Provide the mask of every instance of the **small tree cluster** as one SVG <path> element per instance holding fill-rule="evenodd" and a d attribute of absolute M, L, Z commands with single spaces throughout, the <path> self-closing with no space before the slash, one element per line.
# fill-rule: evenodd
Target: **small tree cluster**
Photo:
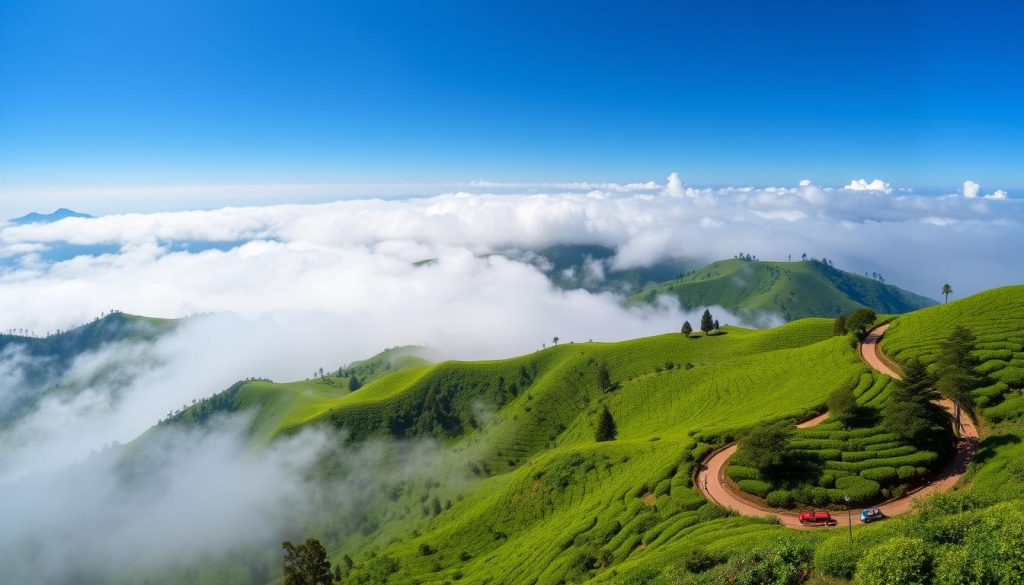
<path fill-rule="evenodd" d="M 859 340 L 863 340 L 867 333 L 875 323 L 877 316 L 873 310 L 866 308 L 861 308 L 856 310 L 847 317 L 845 325 L 847 331 L 851 333 Z"/>
<path fill-rule="evenodd" d="M 604 406 L 600 415 L 594 439 L 598 442 L 603 442 L 613 440 L 617 437 L 617 426 L 607 406 Z"/>
<path fill-rule="evenodd" d="M 857 406 L 855 397 L 852 389 L 848 387 L 841 387 L 834 390 L 829 396 L 827 400 L 827 405 L 830 419 L 834 420 L 840 423 L 845 427 L 849 427 L 856 415 L 857 411 Z"/>
<path fill-rule="evenodd" d="M 964 326 L 958 325 L 941 344 L 935 365 L 936 387 L 939 393 L 954 404 L 957 429 L 961 429 L 961 411 L 966 410 L 969 417 L 973 420 L 977 419 L 975 398 L 973 392 L 981 383 L 981 378 L 976 371 L 981 361 L 973 354 L 977 341 L 973 333 Z"/>
<path fill-rule="evenodd" d="M 316 538 L 308 538 L 305 542 L 295 546 L 289 541 L 284 541 L 281 546 L 285 550 L 283 572 L 285 585 L 330 585 L 334 580 L 331 569 L 331 565 L 324 548 Z"/>
<path fill-rule="evenodd" d="M 739 447 L 745 459 L 766 474 L 770 474 L 783 466 L 793 432 L 793 427 L 787 423 L 773 423 L 756 427 L 747 433 L 739 442 Z"/>

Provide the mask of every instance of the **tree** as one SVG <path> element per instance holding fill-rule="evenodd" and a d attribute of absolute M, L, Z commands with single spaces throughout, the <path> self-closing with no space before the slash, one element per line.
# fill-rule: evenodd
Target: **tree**
<path fill-rule="evenodd" d="M 801 258 L 802 260 L 806 261 L 807 259 L 807 255 L 806 253 L 802 253 Z"/>
<path fill-rule="evenodd" d="M 833 336 L 839 336 L 847 334 L 847 317 L 844 315 L 840 315 L 835 319 L 833 329 Z"/>
<path fill-rule="evenodd" d="M 349 391 L 353 391 L 357 390 L 362 387 L 362 383 L 354 373 L 348 378 L 348 387 Z"/>
<path fill-rule="evenodd" d="M 911 359 L 903 365 L 904 374 L 902 380 L 895 380 L 891 385 L 889 400 L 885 404 L 883 412 L 884 418 L 883 425 L 887 431 L 909 440 L 922 439 L 944 415 L 942 409 L 933 405 L 933 401 L 938 399 L 939 395 L 934 388 L 934 382 L 923 363 L 916 359 Z"/>
<path fill-rule="evenodd" d="M 855 418 L 857 410 L 856 400 L 852 389 L 847 387 L 841 387 L 834 390 L 829 396 L 827 400 L 827 406 L 829 414 L 829 418 L 841 423 L 844 427 L 848 427 L 851 421 Z"/>
<path fill-rule="evenodd" d="M 685 321 L 682 326 L 681 331 L 682 334 L 688 337 L 690 336 L 693 330 L 692 326 L 689 321 Z"/>
<path fill-rule="evenodd" d="M 598 368 L 597 377 L 598 388 L 602 391 L 608 391 L 612 386 L 610 374 L 605 364 L 601 363 Z"/>
<path fill-rule="evenodd" d="M 719 320 L 715 319 L 713 324 L 714 330 L 718 331 L 719 329 L 720 331 L 720 326 L 718 321 Z"/>
<path fill-rule="evenodd" d="M 856 309 L 847 319 L 846 324 L 847 330 L 852 332 L 856 335 L 858 339 L 863 339 L 868 331 L 874 323 L 877 317 L 873 310 L 866 308 Z"/>
<path fill-rule="evenodd" d="M 739 449 L 743 453 L 743 457 L 755 467 L 769 474 L 782 466 L 785 461 L 786 454 L 793 431 L 793 427 L 786 423 L 773 423 L 756 427 L 739 440 Z"/>
<path fill-rule="evenodd" d="M 706 309 L 703 314 L 701 318 L 701 331 L 706 335 L 713 330 L 714 326 L 714 321 L 709 309 Z"/>
<path fill-rule="evenodd" d="M 595 441 L 600 442 L 614 440 L 617 435 L 617 428 L 613 418 L 607 406 L 604 406 L 599 419 L 595 435 Z"/>
<path fill-rule="evenodd" d="M 972 420 L 977 421 L 976 404 L 972 391 L 980 385 L 980 377 L 976 371 L 981 361 L 973 354 L 977 341 L 976 336 L 966 327 L 958 324 L 941 344 L 935 365 L 936 379 L 936 387 L 940 394 L 954 404 L 954 414 L 957 430 L 961 429 L 961 411 L 965 409 Z"/>
<path fill-rule="evenodd" d="M 556 337 L 553 337 L 553 345 L 557 345 L 560 339 L 558 336 L 554 336 Z"/>
<path fill-rule="evenodd" d="M 285 585 L 331 585 L 333 578 L 331 572 L 331 565 L 327 557 L 326 551 L 318 540 L 314 538 L 308 538 L 305 542 L 295 546 L 289 541 L 283 541 L 282 546 L 285 551 L 283 571 Z"/>
<path fill-rule="evenodd" d="M 942 286 L 941 293 L 945 298 L 945 302 L 949 303 L 948 302 L 948 296 L 954 292 L 950 284 L 947 283 Z"/>

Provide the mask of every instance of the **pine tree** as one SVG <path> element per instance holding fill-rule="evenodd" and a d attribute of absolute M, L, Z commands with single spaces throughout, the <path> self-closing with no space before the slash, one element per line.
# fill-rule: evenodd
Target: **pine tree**
<path fill-rule="evenodd" d="M 611 414 L 606 405 L 602 410 L 595 435 L 595 441 L 600 442 L 614 440 L 617 435 L 617 427 Z"/>
<path fill-rule="evenodd" d="M 331 572 L 331 565 L 327 557 L 326 551 L 318 540 L 314 538 L 308 538 L 305 542 L 296 546 L 289 541 L 283 541 L 282 546 L 285 551 L 283 571 L 285 585 L 331 585 L 333 578 Z"/>
<path fill-rule="evenodd" d="M 713 330 L 714 326 L 714 321 L 710 312 L 707 308 L 702 316 L 701 321 L 701 331 L 706 335 Z"/>
<path fill-rule="evenodd" d="M 612 386 L 610 374 L 605 364 L 601 363 L 598 368 L 597 379 L 598 389 L 602 391 L 608 391 Z"/>
<path fill-rule="evenodd" d="M 349 391 L 353 391 L 357 390 L 362 387 L 362 384 L 355 374 L 352 374 L 348 380 L 348 387 Z"/>
<path fill-rule="evenodd" d="M 847 319 L 845 315 L 840 315 L 835 319 L 833 329 L 833 336 L 841 336 L 847 334 Z"/>
<path fill-rule="evenodd" d="M 976 407 L 973 390 L 980 385 L 980 378 L 976 370 L 981 361 L 971 353 L 976 349 L 976 336 L 964 326 L 957 325 L 947 339 L 940 343 L 940 348 L 936 363 L 936 387 L 941 395 L 954 403 L 954 415 L 958 431 L 961 427 L 961 411 L 965 409 L 972 420 L 977 420 Z"/>
<path fill-rule="evenodd" d="M 689 321 L 685 321 L 681 329 L 682 334 L 688 337 L 692 334 L 693 328 Z"/>
<path fill-rule="evenodd" d="M 720 330 L 720 326 L 719 323 L 717 319 L 715 319 L 713 324 L 714 328 L 716 331 Z"/>

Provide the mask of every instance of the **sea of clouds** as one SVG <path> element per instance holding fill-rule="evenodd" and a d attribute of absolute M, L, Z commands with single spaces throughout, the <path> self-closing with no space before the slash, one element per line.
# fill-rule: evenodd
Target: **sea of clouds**
<path fill-rule="evenodd" d="M 103 448 L 135 439 L 171 410 L 251 375 L 286 380 L 306 378 L 319 367 L 329 370 L 397 344 L 427 345 L 460 359 L 503 357 L 533 351 L 557 335 L 562 341 L 617 340 L 677 330 L 688 315 L 670 300 L 651 307 L 624 307 L 618 294 L 554 287 L 542 263 L 526 261 L 530 254 L 510 254 L 558 244 L 599 244 L 615 250 L 615 256 L 583 265 L 589 279 L 671 258 L 711 261 L 743 252 L 778 261 L 808 253 L 856 272 L 882 272 L 888 282 L 934 298 L 945 281 L 960 295 L 1024 280 L 1022 202 L 968 180 L 957 193 L 923 196 L 873 178 L 830 188 L 804 181 L 789 187 L 691 188 L 675 172 L 662 183 L 469 183 L 452 192 L 433 196 L 109 215 L 30 225 L 0 224 L 0 329 L 26 329 L 41 333 L 72 327 L 110 309 L 164 318 L 210 313 L 153 342 L 113 344 L 78 358 L 63 376 L 80 390 L 40 394 L 33 408 L 0 427 L 0 548 L 6 551 L 32 550 L 34 556 L 7 555 L 22 581 L 59 582 L 97 572 L 95 558 L 114 570 L 135 558 L 158 564 L 200 553 L 215 554 L 256 534 L 262 542 L 284 533 L 296 501 L 309 500 L 312 487 L 297 479 L 329 440 L 318 435 L 293 439 L 305 454 L 296 460 L 275 449 L 256 456 L 246 449 L 241 424 L 225 422 L 218 431 L 180 434 L 168 441 L 155 483 L 122 487 L 118 451 Z M 0 413 L 7 398 L 46 389 L 25 387 L 26 355 L 12 348 L 0 356 Z M 349 454 L 372 472 L 371 457 L 359 451 Z M 335 506 L 357 487 L 350 484 L 335 492 Z M 105 541 L 90 538 L 97 525 L 109 536 Z M 738 320 L 715 308 L 723 323 Z"/>

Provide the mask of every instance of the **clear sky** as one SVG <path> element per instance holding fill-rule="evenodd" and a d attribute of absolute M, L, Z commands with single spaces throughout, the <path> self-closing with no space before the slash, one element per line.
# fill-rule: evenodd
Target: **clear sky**
<path fill-rule="evenodd" d="M 792 184 L 803 178 L 838 186 L 861 176 L 919 188 L 957 188 L 965 178 L 1018 195 L 1024 188 L 1024 13 L 1021 2 L 879 2 L 465 1 L 284 1 L 100 0 L 94 1 L 0 0 L 0 182 L 6 185 L 243 182 L 411 182 L 487 180 L 649 180 L 677 169 L 691 185 Z"/>

